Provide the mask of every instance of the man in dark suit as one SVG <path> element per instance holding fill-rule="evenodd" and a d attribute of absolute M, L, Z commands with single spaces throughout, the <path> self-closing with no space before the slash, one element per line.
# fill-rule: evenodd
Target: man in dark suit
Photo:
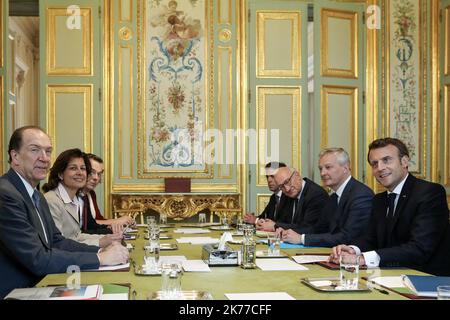
<path fill-rule="evenodd" d="M 101 265 L 112 265 L 124 263 L 128 260 L 128 250 L 119 244 L 112 245 L 99 252 L 100 248 L 83 244 L 64 238 L 55 226 L 46 200 L 36 188 L 40 181 L 46 178 L 50 165 L 50 158 L 52 150 L 50 139 L 39 127 L 27 126 L 15 130 L 10 140 L 8 153 L 11 168 L 0 180 L 0 298 L 2 298 L 14 288 L 34 286 L 44 276 L 51 273 L 65 273 L 69 266 L 77 266 L 81 269 L 97 268 Z"/>
<path fill-rule="evenodd" d="M 367 226 L 369 220 L 372 204 L 373 193 L 371 189 L 351 176 L 350 161 L 348 154 L 343 148 L 330 148 L 322 151 L 319 156 L 319 168 L 322 180 L 325 186 L 331 188 L 334 192 L 322 209 L 320 219 L 313 227 L 311 233 L 306 233 L 305 228 L 299 227 L 286 230 L 280 228 L 276 231 L 281 234 L 282 240 L 286 242 L 311 246 L 331 247 L 343 243 L 348 243 L 361 236 Z"/>
<path fill-rule="evenodd" d="M 333 248 L 333 252 L 330 256 L 330 261 L 338 263 L 340 254 L 363 254 L 360 263 L 369 267 L 407 267 L 438 275 L 450 275 L 450 256 L 449 213 L 445 190 L 441 185 L 415 178 L 408 170 L 409 153 L 404 143 L 398 139 L 390 138 L 384 138 L 373 141 L 369 146 L 368 161 L 378 182 L 388 190 L 376 195 L 373 200 L 373 208 L 368 229 L 362 237 L 355 241 L 353 246 L 341 245 Z"/>
<path fill-rule="evenodd" d="M 307 178 L 302 178 L 298 171 L 288 167 L 284 167 L 277 170 L 274 176 L 275 181 L 284 195 L 288 197 L 285 207 L 276 222 L 272 221 L 266 221 L 263 225 L 263 230 L 274 231 L 280 227 L 284 229 L 297 228 L 311 228 L 316 223 L 320 216 L 320 212 L 323 206 L 323 203 L 327 201 L 328 196 L 323 188 Z"/>
<path fill-rule="evenodd" d="M 281 214 L 285 206 L 286 198 L 279 189 L 274 179 L 274 175 L 277 170 L 282 167 L 286 167 L 286 164 L 282 162 L 268 162 L 265 167 L 266 174 L 266 178 L 269 190 L 273 193 L 270 198 L 268 203 L 265 208 L 258 217 L 251 213 L 247 213 L 244 217 L 244 222 L 252 224 L 255 224 L 258 228 L 263 225 L 266 220 L 271 221 L 276 221 Z"/>

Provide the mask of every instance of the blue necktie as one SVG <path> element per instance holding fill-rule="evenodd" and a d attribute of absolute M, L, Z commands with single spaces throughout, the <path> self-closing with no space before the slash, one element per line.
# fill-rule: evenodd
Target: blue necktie
<path fill-rule="evenodd" d="M 387 197 L 387 204 L 388 210 L 387 217 L 388 219 L 392 219 L 394 217 L 395 201 L 397 194 L 395 193 L 389 193 Z"/>
<path fill-rule="evenodd" d="M 42 227 L 46 242 L 49 243 L 47 235 L 43 221 L 40 215 L 40 200 L 39 191 L 35 190 L 32 196 L 32 199 L 36 209 L 36 211 Z"/>

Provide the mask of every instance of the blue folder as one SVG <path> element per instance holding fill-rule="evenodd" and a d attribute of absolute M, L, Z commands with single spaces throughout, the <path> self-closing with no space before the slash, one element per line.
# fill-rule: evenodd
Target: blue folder
<path fill-rule="evenodd" d="M 436 276 L 429 276 L 407 275 L 403 275 L 403 281 L 408 288 L 412 290 L 415 294 L 419 296 L 430 297 L 437 297 L 437 287 L 442 285 L 446 285 L 450 286 L 450 277 Z"/>

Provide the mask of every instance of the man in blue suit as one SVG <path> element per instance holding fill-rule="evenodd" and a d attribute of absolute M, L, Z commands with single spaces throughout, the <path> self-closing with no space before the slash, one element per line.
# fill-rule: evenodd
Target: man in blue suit
<path fill-rule="evenodd" d="M 332 189 L 334 192 L 324 205 L 319 221 L 310 228 L 296 228 L 285 230 L 280 228 L 276 231 L 281 234 L 282 240 L 286 242 L 313 246 L 332 247 L 341 243 L 347 243 L 362 235 L 366 228 L 368 223 L 372 206 L 373 191 L 368 187 L 351 176 L 350 161 L 348 153 L 343 148 L 329 148 L 323 150 L 319 155 L 319 168 L 322 181 L 324 185 Z"/>
<path fill-rule="evenodd" d="M 367 231 L 350 245 L 342 244 L 333 248 L 333 252 L 330 256 L 330 261 L 339 263 L 340 254 L 351 255 L 361 255 L 360 264 L 366 265 L 370 268 L 381 267 L 406 267 L 437 275 L 450 275 L 450 237 L 449 214 L 445 190 L 441 185 L 416 178 L 408 171 L 409 153 L 405 144 L 400 140 L 393 138 L 384 138 L 373 141 L 369 146 L 368 161 L 378 182 L 388 190 L 376 195 L 373 200 L 373 207 Z"/>
<path fill-rule="evenodd" d="M 86 245 L 64 238 L 56 227 L 50 213 L 46 200 L 36 188 L 40 181 L 46 178 L 50 165 L 52 147 L 49 136 L 38 127 L 29 126 L 16 129 L 10 139 L 8 152 L 9 156 L 10 170 L 0 178 L 0 299 L 15 288 L 33 286 L 46 275 L 52 273 L 66 273 L 68 266 L 77 266 L 81 269 L 97 268 L 101 265 L 113 265 L 124 263 L 128 260 L 128 250 L 116 242 L 101 251 L 99 247 Z"/>

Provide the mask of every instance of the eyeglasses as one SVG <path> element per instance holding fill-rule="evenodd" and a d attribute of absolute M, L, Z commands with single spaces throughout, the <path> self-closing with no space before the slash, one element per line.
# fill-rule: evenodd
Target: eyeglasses
<path fill-rule="evenodd" d="M 282 183 L 278 186 L 280 190 L 281 189 L 285 189 L 292 186 L 291 182 L 292 178 L 296 172 L 297 171 L 294 171 L 289 178 Z"/>

